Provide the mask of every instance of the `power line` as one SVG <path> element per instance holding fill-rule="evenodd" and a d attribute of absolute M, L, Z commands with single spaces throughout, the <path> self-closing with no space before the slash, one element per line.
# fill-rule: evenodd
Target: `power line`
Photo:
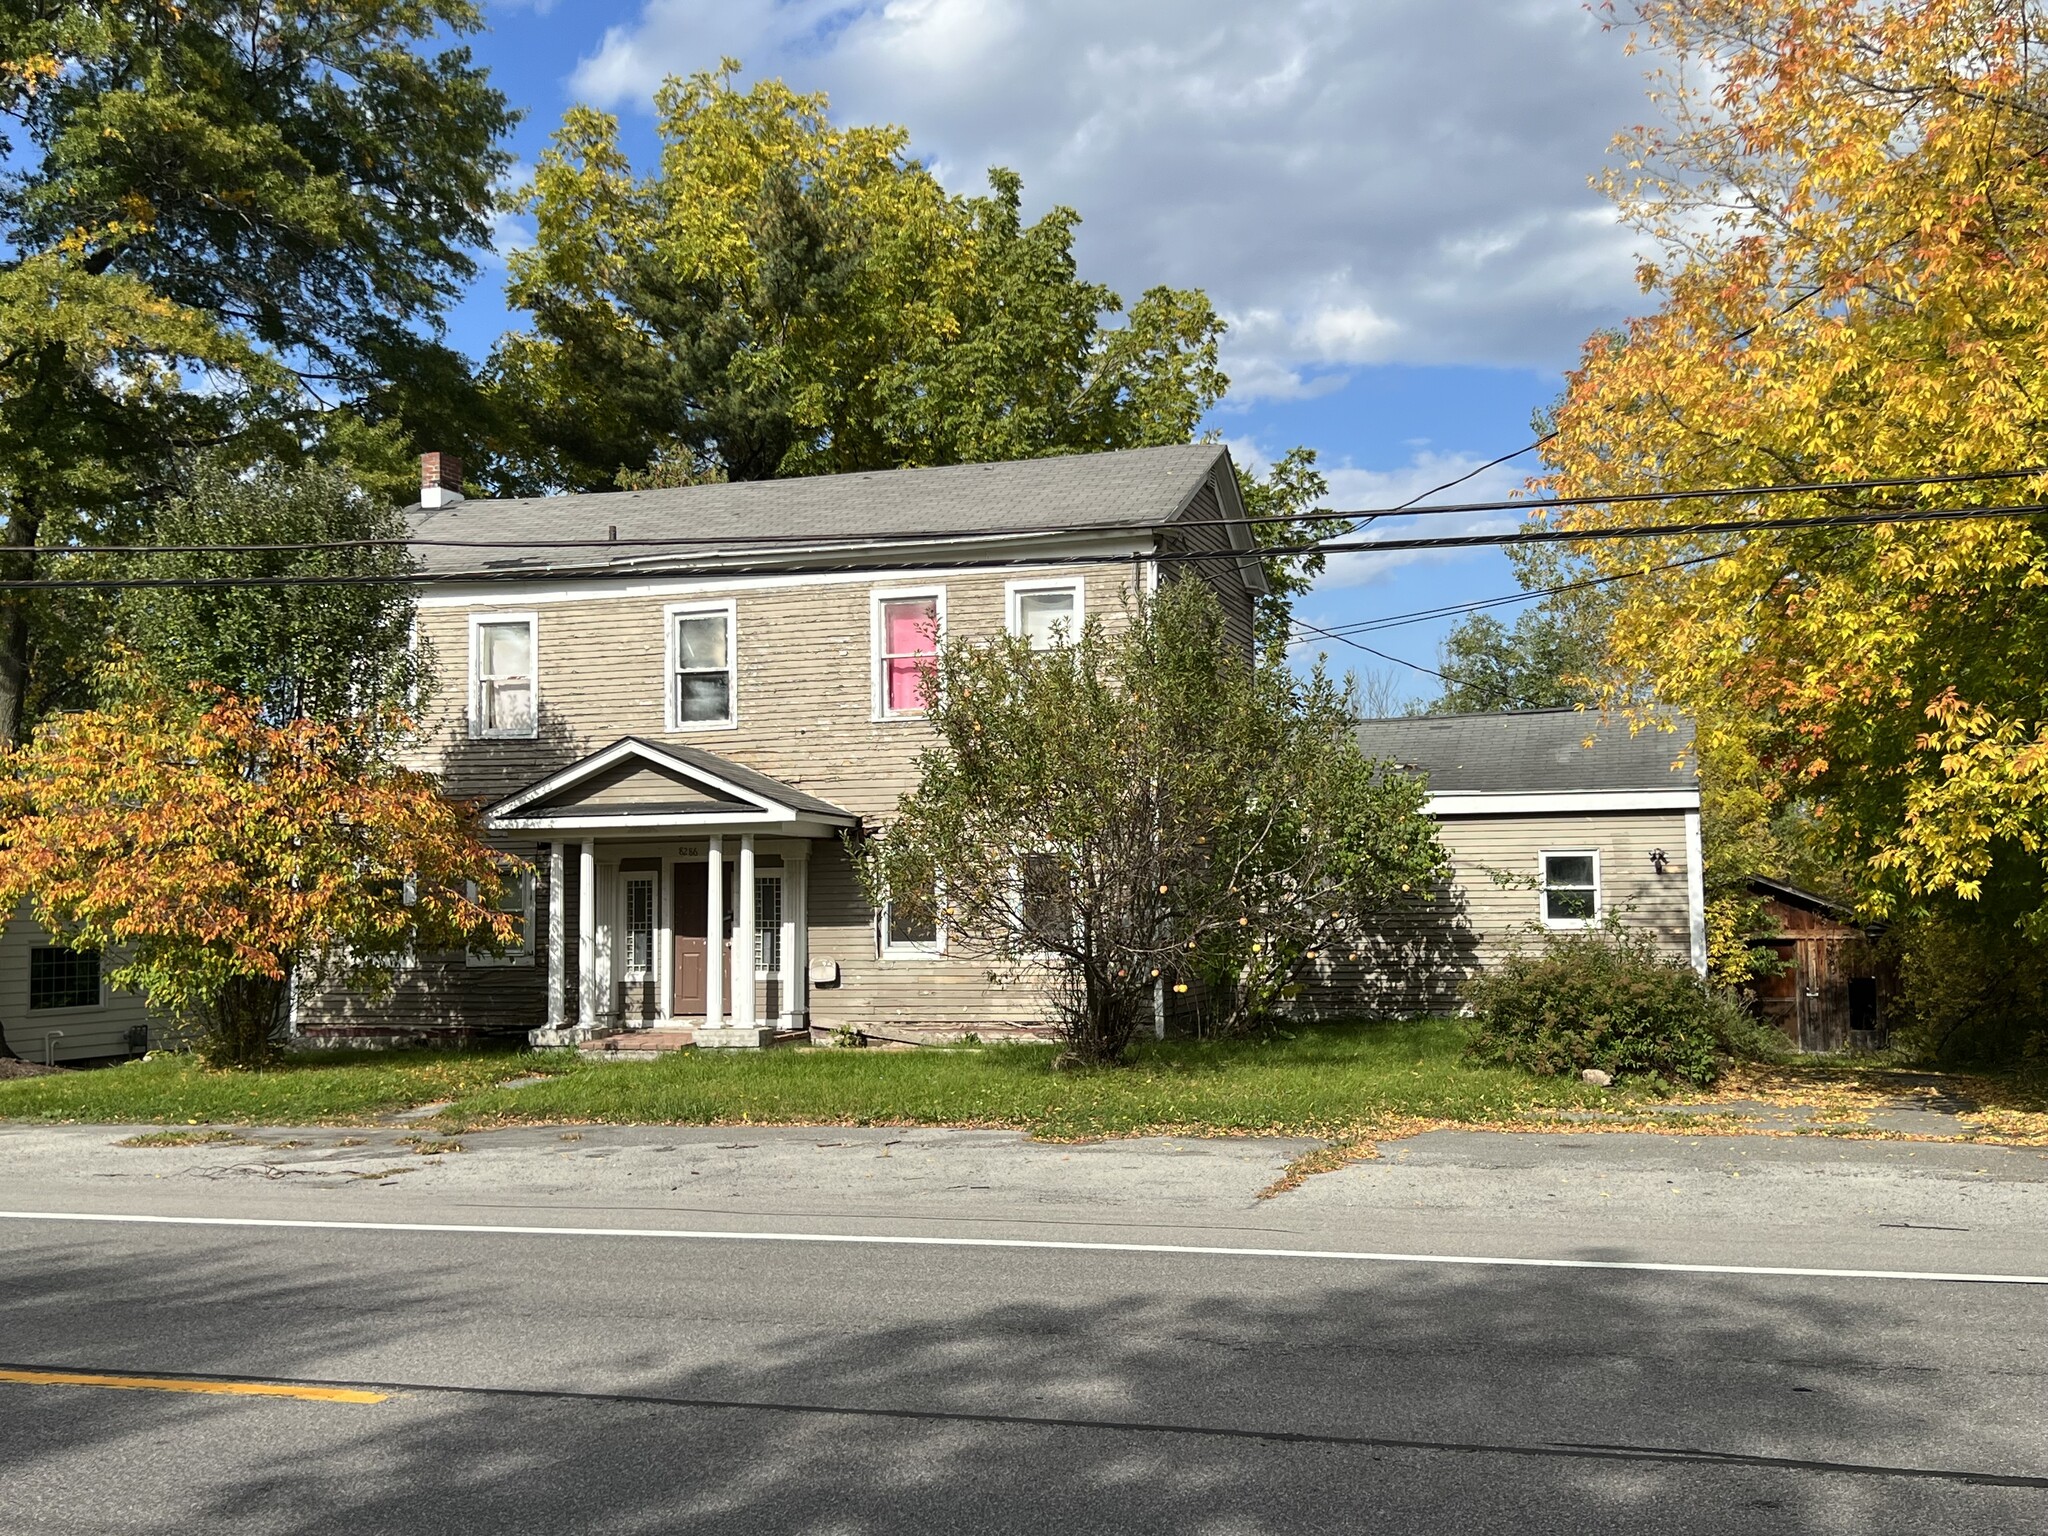
<path fill-rule="evenodd" d="M 1331 633 L 1359 634 L 1530 601 L 1725 559 L 1725 552 L 1715 552 L 1662 563 L 1644 568 L 1577 580 L 1547 587 L 1524 589 L 1515 593 L 1430 609 L 1410 611 L 1332 627 Z"/>
<path fill-rule="evenodd" d="M 1257 515 L 1244 518 L 1191 519 L 1158 525 L 1182 530 L 1292 524 L 1348 519 L 1357 528 L 1383 517 L 1457 515 L 1509 511 L 1535 516 L 1559 508 L 1850 492 L 2027 479 L 2048 474 L 2048 469 L 2030 468 L 1635 492 L 1536 499 L 1516 498 L 1416 508 L 1413 503 L 1538 446 L 1545 438 L 1393 507 Z M 682 534 L 656 537 L 540 539 L 454 539 L 413 537 L 268 543 L 146 544 L 70 544 L 0 547 L 0 555 L 172 555 L 340 552 L 361 549 L 538 550 L 617 549 L 740 549 L 817 546 L 817 534 Z M 948 541 L 1115 532 L 1101 524 L 1067 524 L 1004 532 L 986 528 L 892 532 L 846 538 L 840 547 L 855 549 Z M 1237 555 L 1260 554 L 1260 550 L 1230 551 Z"/>
<path fill-rule="evenodd" d="M 701 564 L 681 567 L 615 566 L 561 570 L 533 567 L 426 572 L 416 569 L 378 574 L 284 574 L 222 577 L 160 576 L 89 578 L 20 578 L 0 580 L 0 591 L 452 584 L 506 584 L 538 580 L 653 579 L 676 575 L 711 576 L 833 574 L 862 569 L 1012 570 L 1111 564 L 1124 560 L 1186 565 L 1205 560 L 1243 561 L 1257 552 L 1233 550 L 1184 550 L 1102 554 L 1030 555 L 974 560 L 938 556 L 922 561 L 849 559 L 804 565 Z M 1963 521 L 2037 518 L 2048 512 L 2048 503 L 1947 509 L 1893 508 L 1788 519 L 1753 518 L 1573 529 L 1529 529 L 1495 533 L 1374 540 L 1336 540 L 1304 545 L 1292 553 L 1370 554 L 1439 549 L 1463 549 L 1535 543 L 1593 543 L 1609 540 L 1666 539 L 1753 532 L 1784 532 Z"/>
<path fill-rule="evenodd" d="M 1324 629 L 1296 619 L 1295 626 L 1340 642 L 1379 659 L 1403 666 L 1446 682 L 1451 681 L 1443 673 L 1433 668 L 1379 650 L 1356 640 L 1347 635 Z"/>

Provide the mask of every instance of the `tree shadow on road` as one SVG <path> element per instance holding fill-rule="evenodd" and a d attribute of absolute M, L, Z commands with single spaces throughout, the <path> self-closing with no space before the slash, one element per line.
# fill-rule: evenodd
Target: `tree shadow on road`
<path fill-rule="evenodd" d="M 2037 1309 L 2008 1289 L 1626 1273 L 1487 1270 L 1013 1252 L 999 1262 L 953 1250 L 790 1251 L 787 1282 L 761 1293 L 759 1263 L 727 1245 L 488 1238 L 467 1262 L 402 1263 L 403 1245 L 292 1237 L 296 1279 L 279 1285 L 276 1249 L 51 1243 L 11 1276 L 0 1347 L 8 1362 L 355 1380 L 415 1387 L 374 1408 L 0 1386 L 9 1460 L 30 1487 L 95 1467 L 118 1480 L 145 1466 L 164 1523 L 133 1528 L 325 1532 L 802 1531 L 1581 1532 L 2019 1530 L 2039 1528 L 2048 1490 L 1872 1474 L 1836 1464 L 1994 1474 L 2042 1473 L 2039 1373 L 2011 1348 Z M 1782 1459 L 1786 1464 L 1688 1462 L 1688 1450 Z"/>

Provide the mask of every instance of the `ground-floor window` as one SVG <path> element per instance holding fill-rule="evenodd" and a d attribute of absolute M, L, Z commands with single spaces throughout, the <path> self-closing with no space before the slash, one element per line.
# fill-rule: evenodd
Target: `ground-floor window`
<path fill-rule="evenodd" d="M 884 958 L 900 958 L 943 954 L 943 931 L 938 923 L 935 898 L 932 903 L 891 901 L 885 905 L 882 914 L 882 950 Z"/>
<path fill-rule="evenodd" d="M 782 968 L 782 934 L 783 922 L 782 905 L 783 883 L 780 876 L 760 876 L 755 881 L 755 969 L 759 976 L 779 976 Z"/>
<path fill-rule="evenodd" d="M 101 1004 L 101 958 L 98 951 L 73 949 L 60 946 L 37 946 L 30 949 L 28 1008 L 32 1011 L 95 1007 Z"/>
<path fill-rule="evenodd" d="M 1542 915 L 1545 925 L 1564 928 L 1585 927 L 1597 922 L 1600 912 L 1598 854 L 1592 851 L 1546 851 L 1541 855 Z"/>
<path fill-rule="evenodd" d="M 626 979 L 633 981 L 646 981 L 653 977 L 655 969 L 655 931 L 656 877 L 650 874 L 627 876 L 624 883 L 625 908 L 624 965 Z"/>

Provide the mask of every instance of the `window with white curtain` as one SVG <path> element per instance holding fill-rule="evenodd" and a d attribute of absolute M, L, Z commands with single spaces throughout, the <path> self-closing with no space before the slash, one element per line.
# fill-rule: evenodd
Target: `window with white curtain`
<path fill-rule="evenodd" d="M 1009 587 L 1009 627 L 1012 634 L 1025 640 L 1033 651 L 1046 651 L 1073 644 L 1077 640 L 1082 616 L 1081 585 L 1077 582 L 1015 583 Z"/>
<path fill-rule="evenodd" d="M 531 737 L 536 733 L 535 622 L 531 615 L 480 616 L 472 622 L 472 734 L 488 737 Z"/>

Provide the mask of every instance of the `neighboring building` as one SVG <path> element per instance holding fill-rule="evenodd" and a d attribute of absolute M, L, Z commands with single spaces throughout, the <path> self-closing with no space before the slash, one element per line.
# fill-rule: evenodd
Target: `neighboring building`
<path fill-rule="evenodd" d="M 1357 729 L 1366 753 L 1428 776 L 1428 811 L 1438 819 L 1453 873 L 1447 886 L 1408 906 L 1329 961 L 1298 1003 L 1306 1012 L 1401 1014 L 1455 1009 L 1463 980 L 1518 947 L 1531 948 L 1545 932 L 1595 927 L 1612 916 L 1648 930 L 1661 948 L 1705 973 L 1706 943 L 1699 796 L 1690 725 L 1673 719 L 1636 730 L 1591 711 L 1561 710 L 1366 720 Z"/>
<path fill-rule="evenodd" d="M 940 638 L 1019 632 L 1047 644 L 1094 614 L 1115 622 L 1129 596 L 1184 568 L 1211 582 L 1233 632 L 1250 651 L 1254 598 L 1265 589 L 1227 449 L 1198 444 L 1017 462 L 518 500 L 462 500 L 447 460 L 428 455 L 416 526 L 425 573 L 417 627 L 440 682 L 425 728 L 425 760 L 453 794 L 487 801 L 486 827 L 526 872 L 514 894 L 526 941 L 512 956 L 424 956 L 379 1000 L 339 992 L 302 997 L 295 1022 L 311 1038 L 391 1039 L 524 1033 L 559 1042 L 625 1023 L 722 1028 L 731 1042 L 810 1025 L 985 1031 L 1040 1021 L 1034 994 L 990 982 L 987 960 L 949 950 L 946 933 L 868 908 L 843 840 L 887 821 L 932 737 L 920 708 L 919 681 Z"/>
<path fill-rule="evenodd" d="M 152 1017 L 140 996 L 108 987 L 103 973 L 119 963 L 92 950 L 75 950 L 57 942 L 23 907 L 0 930 L 0 1030 L 12 1050 L 26 1061 L 59 1063 L 141 1053 L 149 1045 Z"/>
<path fill-rule="evenodd" d="M 1748 882 L 1750 893 L 1761 901 L 1777 932 L 1754 942 L 1773 952 L 1779 967 L 1774 975 L 1757 979 L 1748 988 L 1760 1016 L 1783 1031 L 1793 1048 L 1810 1053 L 1881 1050 L 1888 1041 L 1889 1013 L 1897 997 L 1896 967 L 1877 942 L 1880 931 L 1856 924 L 1849 906 L 1787 883 L 1756 876 Z"/>

